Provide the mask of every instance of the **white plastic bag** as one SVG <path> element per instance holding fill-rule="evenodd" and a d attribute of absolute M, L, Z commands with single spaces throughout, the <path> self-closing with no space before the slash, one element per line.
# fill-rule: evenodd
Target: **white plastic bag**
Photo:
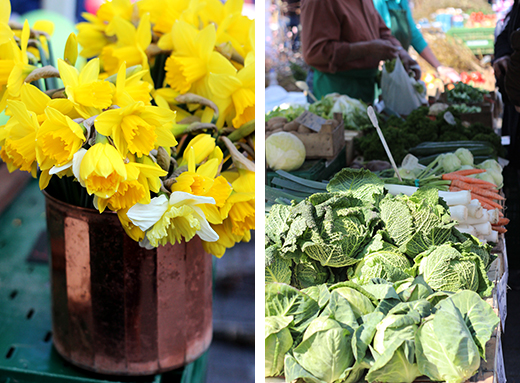
<path fill-rule="evenodd" d="M 385 64 L 383 66 L 381 82 L 382 96 L 386 106 L 395 112 L 401 115 L 408 115 L 412 111 L 422 105 L 427 103 L 425 96 L 417 91 L 413 86 L 418 83 L 414 78 L 409 76 L 399 58 L 396 59 L 394 70 L 391 73 L 387 72 Z"/>

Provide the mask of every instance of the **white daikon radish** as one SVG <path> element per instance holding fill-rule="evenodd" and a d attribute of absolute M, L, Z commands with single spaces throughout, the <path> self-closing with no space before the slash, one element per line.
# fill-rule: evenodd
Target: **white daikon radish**
<path fill-rule="evenodd" d="M 404 194 L 408 196 L 410 196 L 417 191 L 418 188 L 416 187 L 404 185 L 390 184 L 385 184 L 384 187 L 390 194 L 395 195 Z"/>
<path fill-rule="evenodd" d="M 455 192 L 450 192 L 440 191 L 438 192 L 439 196 L 443 198 L 449 206 L 460 205 L 466 205 L 470 203 L 471 201 L 471 192 L 468 190 L 464 190 Z"/>
<path fill-rule="evenodd" d="M 449 206 L 450 214 L 452 219 L 459 221 L 461 223 L 467 221 L 468 217 L 468 208 L 464 205 L 456 205 L 452 206 Z"/>
<path fill-rule="evenodd" d="M 491 223 L 487 222 L 486 222 L 484 223 L 483 223 L 472 225 L 474 227 L 477 232 L 477 234 L 480 234 L 485 236 L 491 234 L 492 230 L 492 228 Z"/>
<path fill-rule="evenodd" d="M 477 231 L 476 230 L 473 226 L 467 225 L 456 225 L 455 227 L 462 233 L 470 234 L 475 236 L 477 235 Z"/>
<path fill-rule="evenodd" d="M 498 232 L 494 230 L 492 230 L 492 232 L 488 235 L 483 237 L 489 242 L 499 243 L 498 242 Z"/>
<path fill-rule="evenodd" d="M 478 199 L 474 199 L 470 201 L 471 202 L 467 205 L 468 211 L 468 216 L 475 218 L 481 218 L 483 214 L 483 209 Z"/>
<path fill-rule="evenodd" d="M 497 224 L 500 217 L 499 216 L 499 210 L 497 209 L 494 209 L 490 210 L 486 210 L 488 217 L 488 221 L 492 224 Z"/>
<path fill-rule="evenodd" d="M 468 214 L 468 218 L 464 221 L 461 221 L 461 223 L 471 225 L 473 225 L 485 223 L 490 221 L 488 215 L 487 211 L 484 208 L 482 216 L 479 218 L 470 217 Z"/>

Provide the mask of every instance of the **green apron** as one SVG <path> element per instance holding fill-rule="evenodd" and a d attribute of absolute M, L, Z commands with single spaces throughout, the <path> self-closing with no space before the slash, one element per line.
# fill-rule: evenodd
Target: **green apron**
<path fill-rule="evenodd" d="M 411 45 L 412 35 L 411 28 L 408 22 L 406 10 L 402 9 L 389 9 L 390 18 L 391 22 L 391 32 L 394 37 L 400 42 L 403 48 L 407 51 Z"/>
<path fill-rule="evenodd" d="M 354 98 L 359 99 L 367 103 L 372 103 L 374 100 L 376 79 L 378 68 L 372 69 L 358 69 L 332 73 L 327 73 L 314 69 L 313 90 L 314 95 L 319 99 L 328 94 L 334 92 Z"/>

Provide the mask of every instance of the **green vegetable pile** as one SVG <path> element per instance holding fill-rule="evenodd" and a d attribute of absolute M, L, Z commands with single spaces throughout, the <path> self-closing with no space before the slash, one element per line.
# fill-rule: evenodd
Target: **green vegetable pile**
<path fill-rule="evenodd" d="M 480 123 L 476 123 L 466 127 L 462 123 L 459 117 L 460 113 L 451 107 L 439 115 L 433 120 L 428 117 L 429 108 L 425 106 L 412 111 L 406 120 L 396 116 L 392 116 L 380 124 L 381 129 L 396 162 L 400 163 L 411 148 L 416 146 L 423 142 L 436 141 L 484 141 L 490 143 L 498 156 L 505 156 L 505 150 L 501 144 L 501 138 L 491 128 Z M 375 129 L 371 127 L 366 127 L 363 136 L 355 140 L 355 146 L 362 154 L 365 161 L 386 159 L 387 155 Z M 444 116 L 450 112 L 454 118 L 455 125 L 449 123 L 450 118 Z"/>
<path fill-rule="evenodd" d="M 373 278 L 382 278 L 392 282 L 420 275 L 436 290 L 455 292 L 462 289 L 469 289 L 483 296 L 491 295 L 492 285 L 485 272 L 493 260 L 489 245 L 481 245 L 477 238 L 461 233 L 455 228 L 447 205 L 439 196 L 436 188 L 421 188 L 411 196 L 385 194 L 383 181 L 368 170 L 344 169 L 329 182 L 326 193 L 316 193 L 296 204 L 288 205 L 276 204 L 271 208 L 266 221 L 265 254 L 265 282 L 278 282 L 290 284 L 298 288 L 305 288 L 323 283 L 335 283 L 348 280 L 363 283 Z"/>
<path fill-rule="evenodd" d="M 333 119 L 334 112 L 333 107 L 339 95 L 330 94 L 324 97 L 320 100 L 307 106 L 307 108 L 303 105 L 291 106 L 285 109 L 278 107 L 267 113 L 265 117 L 267 122 L 274 117 L 285 117 L 290 122 L 297 118 L 306 110 L 307 110 L 325 119 Z M 360 130 L 372 126 L 366 112 L 366 105 L 357 100 L 352 100 L 351 105 L 349 105 L 348 111 L 342 109 L 346 108 L 339 108 L 338 112 L 342 112 L 345 129 L 356 130 Z M 348 98 L 347 96 L 343 96 L 344 98 Z"/>
<path fill-rule="evenodd" d="M 300 290 L 285 284 L 269 282 L 265 289 L 265 376 L 285 376 L 286 383 L 301 379 L 307 383 L 337 383 L 362 381 L 375 382 L 412 382 L 418 377 L 424 375 L 435 381 L 455 383 L 464 382 L 476 373 L 480 364 L 480 358 L 485 358 L 485 347 L 499 321 L 491 306 L 472 291 L 464 290 L 456 293 L 436 292 L 420 277 L 394 283 L 375 278 L 362 285 L 349 282 L 344 282 L 330 286 L 323 284 Z"/>
<path fill-rule="evenodd" d="M 471 86 L 462 82 L 456 82 L 453 89 L 446 91 L 447 101 L 452 104 L 463 103 L 478 103 L 484 101 L 484 95 L 488 95 L 488 92 Z"/>

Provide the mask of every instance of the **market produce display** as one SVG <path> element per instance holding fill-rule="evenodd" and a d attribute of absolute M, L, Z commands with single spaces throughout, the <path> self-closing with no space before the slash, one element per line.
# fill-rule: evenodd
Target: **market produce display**
<path fill-rule="evenodd" d="M 441 192 L 436 187 L 419 187 L 388 183 L 368 170 L 344 169 L 327 184 L 299 179 L 285 172 L 278 172 L 285 177 L 284 188 L 266 190 L 266 198 L 274 202 L 266 219 L 265 260 L 266 299 L 266 376 L 284 376 L 287 383 L 301 378 L 304 382 L 411 382 L 423 374 L 435 381 L 462 382 L 470 378 L 477 370 L 487 342 L 499 320 L 489 304 L 481 298 L 490 296 L 493 286 L 486 273 L 495 257 L 490 248 L 499 240 L 497 234 L 484 240 L 464 230 L 464 225 L 483 226 L 500 219 L 499 209 L 485 210 L 470 190 Z M 460 178 L 468 177 L 482 185 L 476 176 L 488 171 L 483 167 L 445 173 L 435 177 L 449 184 Z M 458 335 L 442 336 L 443 329 L 449 329 Z M 459 155 L 469 162 L 467 151 L 459 151 Z M 474 323 L 467 322 L 471 311 Z"/>
<path fill-rule="evenodd" d="M 345 129 L 358 130 L 366 126 L 371 126 L 366 113 L 366 104 L 359 100 L 351 98 L 345 95 L 341 95 L 334 93 L 326 96 L 314 103 L 306 105 L 293 105 L 286 107 L 279 107 L 267 113 L 265 118 L 267 123 L 266 128 L 267 131 L 275 130 L 280 127 L 273 127 L 272 119 L 279 117 L 285 118 L 286 122 L 291 122 L 302 114 L 306 110 L 319 116 L 326 119 L 332 119 L 335 113 L 342 113 Z"/>
<path fill-rule="evenodd" d="M 377 277 L 362 285 L 351 282 L 344 282 L 333 285 L 321 284 L 301 290 L 282 283 L 267 283 L 265 291 L 265 376 L 285 375 L 286 383 L 301 379 L 305 382 L 323 383 L 368 381 L 373 382 L 411 382 L 423 374 L 433 381 L 444 381 L 452 383 L 464 382 L 476 372 L 480 364 L 480 357 L 485 358 L 485 345 L 499 321 L 491 306 L 472 291 L 464 290 L 455 293 L 435 292 L 421 277 L 392 284 Z"/>
<path fill-rule="evenodd" d="M 391 116 L 385 121 L 380 122 L 380 126 L 396 162 L 401 162 L 409 152 L 417 156 L 424 156 L 446 152 L 452 152 L 461 147 L 466 147 L 460 141 L 471 141 L 484 142 L 493 149 L 487 155 L 486 159 L 498 156 L 505 157 L 505 150 L 501 144 L 501 138 L 495 133 L 491 127 L 486 126 L 481 123 L 465 124 L 460 120 L 460 113 L 451 107 L 431 117 L 429 107 L 421 107 L 411 112 L 406 119 L 395 116 Z M 357 148 L 361 153 L 365 160 L 386 159 L 386 153 L 375 130 L 367 127 L 364 131 L 364 135 L 355 141 Z M 427 147 L 438 147 L 433 153 L 424 151 L 420 153 L 414 152 L 412 148 L 422 148 Z"/>

